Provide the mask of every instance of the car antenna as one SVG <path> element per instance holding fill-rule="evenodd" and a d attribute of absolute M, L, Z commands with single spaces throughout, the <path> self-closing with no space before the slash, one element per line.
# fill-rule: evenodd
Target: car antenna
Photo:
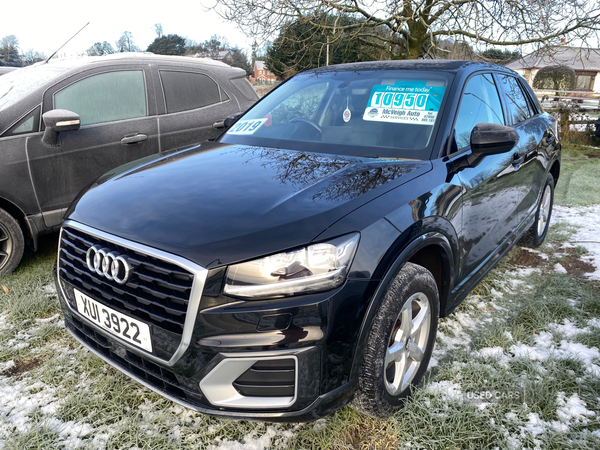
<path fill-rule="evenodd" d="M 69 42 L 86 27 L 91 22 L 88 22 L 68 40 L 60 47 L 49 57 L 44 61 L 44 63 L 48 63 L 51 58 L 53 57 Z"/>

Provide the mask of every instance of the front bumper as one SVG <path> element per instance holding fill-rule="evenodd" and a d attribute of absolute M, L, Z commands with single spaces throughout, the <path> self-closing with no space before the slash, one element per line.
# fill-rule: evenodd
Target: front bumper
<path fill-rule="evenodd" d="M 351 399 L 355 383 L 349 377 L 354 347 L 361 319 L 360 315 L 368 282 L 351 280 L 333 292 L 288 299 L 242 302 L 220 295 L 223 270 L 215 269 L 207 274 L 195 313 L 187 345 L 182 352 L 180 342 L 170 333 L 154 333 L 153 340 L 162 339 L 162 349 L 175 349 L 174 353 L 166 353 L 161 358 L 131 346 L 97 326 L 79 313 L 69 297 L 70 282 L 54 272 L 67 330 L 83 345 L 108 363 L 154 391 L 178 403 L 203 413 L 231 418 L 273 421 L 304 421 L 319 418 L 341 407 Z M 269 373 L 270 381 L 255 377 L 265 368 Z M 239 386 L 239 380 L 249 381 L 250 385 Z M 107 302 L 96 295 L 96 300 Z"/>
<path fill-rule="evenodd" d="M 67 329 L 74 338 L 90 351 L 114 367 L 155 392 L 181 405 L 205 414 L 245 420 L 259 420 L 277 422 L 297 422 L 314 420 L 327 415 L 340 408 L 350 401 L 354 390 L 354 383 L 348 382 L 329 392 L 319 396 L 320 375 L 320 349 L 316 346 L 293 350 L 240 353 L 217 353 L 201 372 L 189 378 L 180 373 L 177 367 L 167 368 L 146 359 L 128 349 L 111 336 L 94 327 L 68 306 L 61 295 L 59 295 Z M 211 404 L 200 387 L 208 374 L 217 366 L 225 361 L 253 358 L 260 360 L 268 358 L 290 356 L 297 359 L 297 375 L 296 394 L 292 403 L 286 406 L 262 409 L 244 409 L 237 407 L 218 406 Z"/>

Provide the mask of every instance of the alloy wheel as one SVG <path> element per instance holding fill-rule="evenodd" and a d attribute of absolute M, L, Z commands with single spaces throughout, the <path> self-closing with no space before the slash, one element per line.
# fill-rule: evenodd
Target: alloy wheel
<path fill-rule="evenodd" d="M 547 224 L 550 215 L 552 191 L 550 186 L 546 185 L 540 206 L 538 218 L 537 232 L 539 237 L 543 234 Z"/>
<path fill-rule="evenodd" d="M 0 222 L 0 269 L 2 269 L 8 262 L 10 258 L 11 253 L 13 244 L 8 229 Z"/>
<path fill-rule="evenodd" d="M 419 292 L 412 295 L 403 306 L 397 318 L 388 342 L 384 364 L 384 382 L 387 392 L 393 396 L 400 394 L 410 385 L 418 371 L 425 353 L 431 327 L 431 308 L 428 297 L 423 293 Z"/>

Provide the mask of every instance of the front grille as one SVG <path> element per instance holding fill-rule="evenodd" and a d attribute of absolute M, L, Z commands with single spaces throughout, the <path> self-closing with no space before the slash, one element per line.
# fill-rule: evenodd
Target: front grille
<path fill-rule="evenodd" d="M 285 359 L 265 360 L 257 362 L 243 374 L 234 381 L 233 385 L 238 392 L 242 395 L 250 397 L 293 397 L 295 394 L 295 360 L 292 358 Z"/>
<path fill-rule="evenodd" d="M 72 228 L 63 228 L 59 254 L 59 277 L 65 282 L 124 314 L 132 316 L 169 332 L 181 336 L 183 329 L 194 277 L 192 273 L 178 266 L 141 252 L 85 233 Z M 132 268 L 132 274 L 126 285 L 121 285 L 91 271 L 86 264 L 86 253 L 92 245 L 100 245 L 127 257 Z M 75 308 L 74 299 L 67 293 L 71 306 Z M 157 329 L 152 334 L 157 334 Z"/>
<path fill-rule="evenodd" d="M 180 383 L 173 372 L 144 359 L 125 349 L 117 355 L 111 348 L 111 343 L 104 336 L 74 317 L 65 316 L 66 326 L 78 339 L 109 360 L 121 370 L 128 374 L 137 376 L 158 391 L 200 407 L 207 407 L 201 400 L 201 395 Z"/>

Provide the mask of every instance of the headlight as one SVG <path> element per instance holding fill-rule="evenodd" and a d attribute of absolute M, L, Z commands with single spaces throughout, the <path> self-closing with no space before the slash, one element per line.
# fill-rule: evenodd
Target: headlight
<path fill-rule="evenodd" d="M 227 270 L 224 293 L 233 296 L 252 298 L 270 296 L 302 294 L 329 290 L 339 286 L 345 279 L 359 240 L 359 233 L 354 233 L 323 243 L 314 244 L 298 250 L 277 254 L 256 260 L 230 266 Z"/>

